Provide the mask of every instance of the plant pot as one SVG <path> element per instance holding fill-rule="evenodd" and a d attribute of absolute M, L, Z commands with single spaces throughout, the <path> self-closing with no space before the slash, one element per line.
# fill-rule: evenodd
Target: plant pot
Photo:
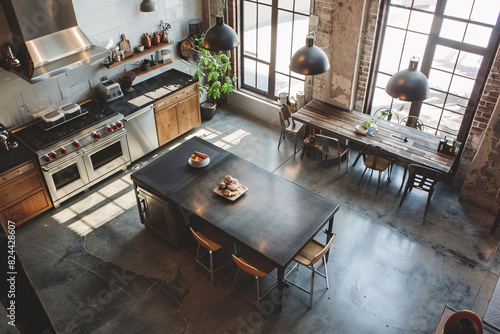
<path fill-rule="evenodd" d="M 213 117 L 214 116 L 217 104 L 216 103 L 204 102 L 200 105 L 201 112 L 201 116 L 206 120 L 211 120 Z"/>

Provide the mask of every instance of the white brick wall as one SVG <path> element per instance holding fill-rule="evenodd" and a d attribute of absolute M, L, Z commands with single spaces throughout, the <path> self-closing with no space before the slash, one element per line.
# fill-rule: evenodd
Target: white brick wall
<path fill-rule="evenodd" d="M 139 10 L 141 0 L 73 0 L 77 20 L 80 27 L 94 44 L 105 47 L 119 43 L 121 34 L 125 34 L 132 47 L 139 45 L 143 33 L 152 33 L 158 30 L 160 19 L 170 23 L 172 27 L 170 31 L 174 44 L 169 47 L 177 58 L 177 43 L 188 36 L 188 20 L 195 18 L 202 18 L 202 0 L 155 0 L 158 10 L 150 13 L 144 13 Z M 79 102 L 93 95 L 95 86 L 103 76 L 116 80 L 119 73 L 125 70 L 130 70 L 135 66 L 133 61 L 112 69 L 107 69 L 99 63 L 89 65 L 73 70 L 36 84 L 30 84 L 17 76 L 0 68 L 0 122 L 8 127 L 21 125 L 44 113 L 44 112 L 71 102 Z M 176 68 L 190 74 L 190 68 L 177 60 L 174 64 L 152 72 L 137 78 L 136 82 L 142 81 L 171 68 Z"/>

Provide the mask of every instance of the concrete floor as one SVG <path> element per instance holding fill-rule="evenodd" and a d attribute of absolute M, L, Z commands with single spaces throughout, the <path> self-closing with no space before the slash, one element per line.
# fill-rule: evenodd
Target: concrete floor
<path fill-rule="evenodd" d="M 427 193 L 413 190 L 399 209 L 402 168 L 395 166 L 391 183 L 384 178 L 379 192 L 376 196 L 376 174 L 356 186 L 364 165 L 360 162 L 345 175 L 345 161 L 339 174 L 335 162 L 317 165 L 312 157 L 293 155 L 293 143 L 289 139 L 277 150 L 279 131 L 277 127 L 233 110 L 219 108 L 215 117 L 179 139 L 131 165 L 128 171 L 116 175 L 23 225 L 17 229 L 17 250 L 38 293 L 59 333 L 434 333 L 445 304 L 457 309 L 470 309 L 483 317 L 500 274 L 499 233 L 493 236 L 488 233 L 494 216 L 457 200 L 459 189 L 445 182 L 438 184 L 427 217 L 423 216 Z M 260 311 L 254 307 L 254 286 L 251 277 L 239 280 L 235 296 L 228 295 L 236 269 L 232 264 L 216 275 L 215 286 L 210 285 L 209 275 L 201 269 L 194 269 L 195 241 L 189 240 L 184 247 L 175 249 L 144 228 L 139 219 L 130 174 L 192 135 L 200 136 L 266 169 L 341 205 L 334 223 L 335 238 L 328 265 L 330 289 L 326 290 L 322 277 L 316 279 L 313 309 L 308 309 L 308 295 L 293 286 L 285 290 L 283 313 L 274 314 L 273 296 L 264 300 Z M 310 276 L 308 269 L 293 273 L 294 278 L 307 286 Z M 16 333 L 5 322 L 1 321 L 1 333 Z M 263 285 L 272 284 L 272 278 L 263 279 Z M 6 318 L 3 307 L 0 316 Z M 324 234 L 317 237 L 324 242 Z"/>

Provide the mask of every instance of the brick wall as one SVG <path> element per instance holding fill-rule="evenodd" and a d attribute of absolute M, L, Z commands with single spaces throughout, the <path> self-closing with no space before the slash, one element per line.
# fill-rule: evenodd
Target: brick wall
<path fill-rule="evenodd" d="M 499 99 L 500 91 L 500 48 L 499 48 L 487 80 L 479 105 L 478 109 L 474 118 L 473 123 L 466 141 L 455 178 L 455 184 L 459 185 L 463 184 L 472 161 L 480 145 L 493 111 Z"/>

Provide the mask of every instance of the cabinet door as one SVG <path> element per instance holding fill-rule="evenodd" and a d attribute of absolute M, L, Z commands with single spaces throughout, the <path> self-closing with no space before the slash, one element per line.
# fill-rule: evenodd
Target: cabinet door
<path fill-rule="evenodd" d="M 192 95 L 179 103 L 177 110 L 179 129 L 180 133 L 184 133 L 188 131 L 201 123 L 200 112 L 200 105 L 199 100 L 198 93 Z"/>
<path fill-rule="evenodd" d="M 51 203 L 43 189 L 30 196 L 18 203 L 0 212 L 0 215 L 3 223 L 9 220 L 14 221 L 18 225 L 23 222 L 35 216 L 50 207 Z"/>
<path fill-rule="evenodd" d="M 18 201 L 27 195 L 31 192 L 42 187 L 42 182 L 40 173 L 38 171 L 34 171 L 16 180 L 7 186 L 0 188 L 0 210 L 4 209 Z"/>
<path fill-rule="evenodd" d="M 161 146 L 179 135 L 179 130 L 177 118 L 177 105 L 173 105 L 173 106 L 163 109 L 155 113 L 155 117 L 157 129 L 159 145 Z"/>

